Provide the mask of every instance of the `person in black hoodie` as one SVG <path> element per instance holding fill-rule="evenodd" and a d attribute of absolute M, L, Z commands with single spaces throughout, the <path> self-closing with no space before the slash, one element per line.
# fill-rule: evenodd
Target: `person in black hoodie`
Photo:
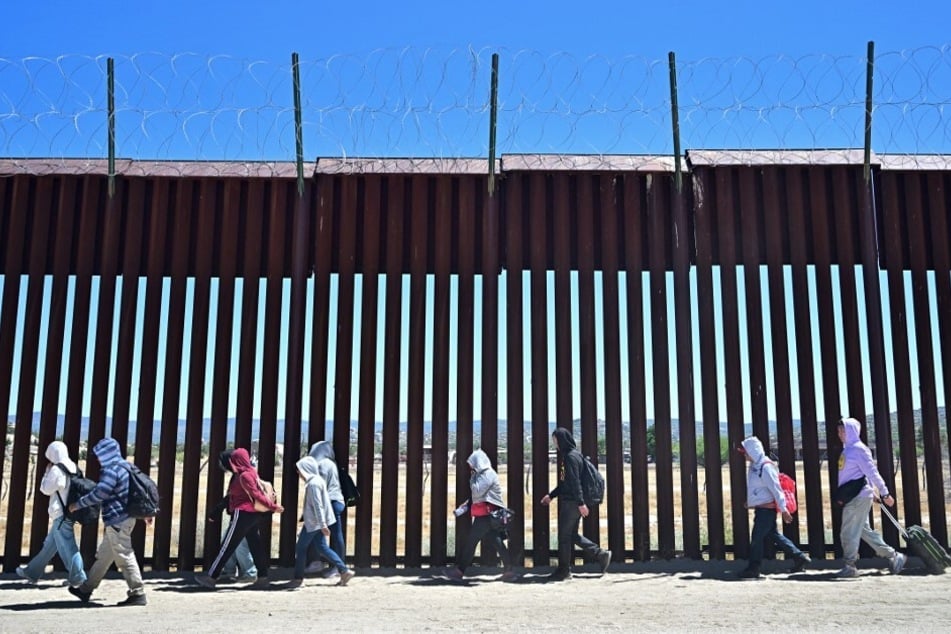
<path fill-rule="evenodd" d="M 572 552 L 574 543 L 580 547 L 587 558 L 598 562 L 602 573 L 606 572 L 611 560 L 611 551 L 605 550 L 578 532 L 580 517 L 588 517 L 589 510 L 583 499 L 581 479 L 584 457 L 578 449 L 571 432 L 567 429 L 559 427 L 553 432 L 552 437 L 559 457 L 558 482 L 555 488 L 539 501 L 547 507 L 555 497 L 560 497 L 558 508 L 558 565 L 555 571 L 547 578 L 551 581 L 563 581 L 571 578 L 570 566 L 573 558 Z"/>

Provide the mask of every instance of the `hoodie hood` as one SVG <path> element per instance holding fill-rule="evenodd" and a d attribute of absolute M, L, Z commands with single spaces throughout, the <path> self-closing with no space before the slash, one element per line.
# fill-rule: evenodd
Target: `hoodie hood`
<path fill-rule="evenodd" d="M 577 446 L 571 431 L 565 428 L 559 427 L 555 429 L 552 435 L 555 439 L 558 451 L 562 453 L 567 453 L 573 449 L 577 449 Z"/>
<path fill-rule="evenodd" d="M 218 464 L 219 468 L 226 472 L 232 472 L 232 468 L 230 462 L 233 451 L 232 449 L 226 449 L 228 450 L 221 451 L 218 457 Z"/>
<path fill-rule="evenodd" d="M 53 464 L 62 464 L 72 473 L 77 473 L 78 468 L 74 461 L 70 459 L 66 445 L 60 441 L 54 441 L 46 448 L 45 457 Z"/>
<path fill-rule="evenodd" d="M 298 470 L 305 478 L 305 480 L 309 480 L 315 476 L 319 476 L 318 464 L 317 460 L 312 457 L 313 456 L 308 455 L 297 461 L 296 465 Z"/>
<path fill-rule="evenodd" d="M 309 452 L 309 456 L 314 458 L 317 461 L 324 459 L 336 460 L 331 442 L 326 440 L 322 440 L 312 445 Z"/>
<path fill-rule="evenodd" d="M 255 470 L 251 463 L 249 454 L 247 450 L 243 448 L 237 448 L 232 451 L 230 462 L 233 471 L 237 474 L 239 474 L 249 470 Z"/>
<path fill-rule="evenodd" d="M 487 454 L 482 449 L 477 449 L 471 454 L 467 460 L 467 462 L 471 469 L 478 473 L 479 473 L 492 468 L 491 461 Z"/>
<path fill-rule="evenodd" d="M 753 464 L 756 464 L 762 460 L 765 456 L 765 452 L 762 443 L 757 437 L 748 437 L 742 441 L 741 445 L 746 454 L 750 456 Z"/>
<path fill-rule="evenodd" d="M 114 438 L 107 437 L 102 439 L 94 446 L 93 451 L 100 463 L 102 467 L 110 467 L 116 464 L 123 459 L 120 450 L 118 442 Z"/>
<path fill-rule="evenodd" d="M 841 419 L 840 424 L 844 427 L 845 433 L 845 439 L 844 446 L 848 446 L 853 445 L 860 441 L 861 424 L 857 419 L 850 417 Z"/>

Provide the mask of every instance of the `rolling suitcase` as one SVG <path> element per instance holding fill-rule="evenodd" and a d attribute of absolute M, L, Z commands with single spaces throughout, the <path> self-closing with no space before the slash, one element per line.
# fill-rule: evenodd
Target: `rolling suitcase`
<path fill-rule="evenodd" d="M 931 574 L 943 574 L 946 567 L 951 566 L 951 557 L 944 548 L 930 533 L 920 526 L 911 526 L 905 529 L 890 512 L 884 504 L 880 504 L 880 508 L 897 528 L 907 543 L 912 554 L 922 559 Z"/>

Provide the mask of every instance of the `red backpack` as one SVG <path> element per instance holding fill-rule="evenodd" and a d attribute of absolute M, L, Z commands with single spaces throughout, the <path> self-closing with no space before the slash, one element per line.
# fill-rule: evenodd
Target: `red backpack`
<path fill-rule="evenodd" d="M 796 482 L 787 474 L 780 472 L 778 476 L 780 486 L 783 492 L 786 501 L 787 511 L 792 514 L 797 512 L 798 508 L 797 499 Z"/>

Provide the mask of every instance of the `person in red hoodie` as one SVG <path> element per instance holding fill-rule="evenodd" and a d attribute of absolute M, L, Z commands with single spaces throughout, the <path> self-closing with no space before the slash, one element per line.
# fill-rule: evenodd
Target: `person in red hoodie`
<path fill-rule="evenodd" d="M 251 462 L 247 449 L 237 447 L 231 455 L 231 465 L 235 475 L 229 486 L 229 511 L 233 514 L 232 521 L 223 539 L 219 551 L 205 575 L 195 575 L 196 583 L 210 589 L 214 589 L 225 563 L 243 539 L 247 539 L 258 573 L 258 579 L 253 586 L 263 587 L 268 585 L 269 556 L 265 551 L 259 532 L 260 518 L 264 513 L 275 512 L 280 513 L 285 509 L 266 495 L 260 486 L 257 471 Z M 255 510 L 256 502 L 258 507 L 266 510 Z"/>

